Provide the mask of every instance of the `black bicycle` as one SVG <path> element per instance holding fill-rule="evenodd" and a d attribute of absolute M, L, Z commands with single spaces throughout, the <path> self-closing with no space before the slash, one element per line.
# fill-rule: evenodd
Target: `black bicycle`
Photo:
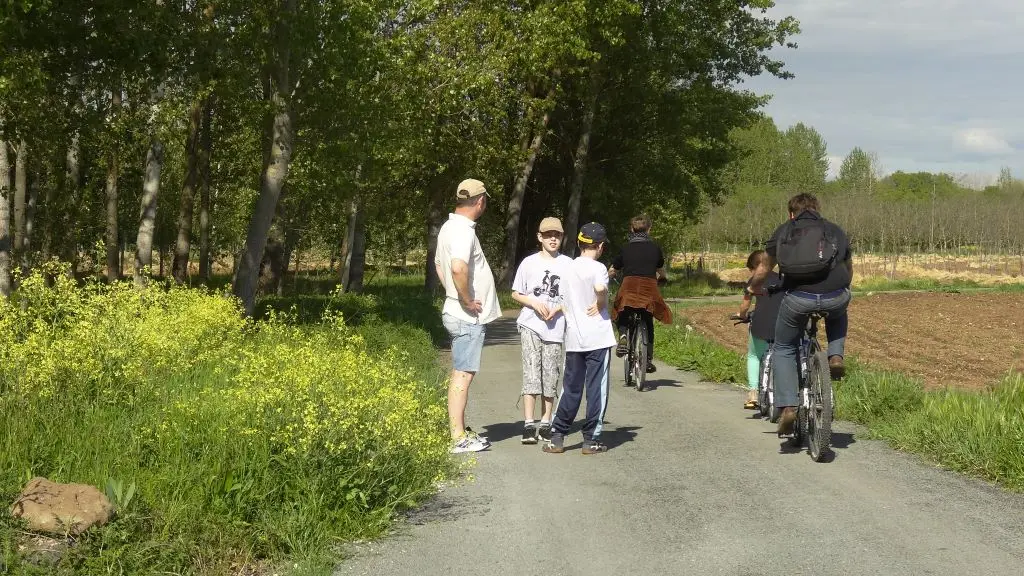
<path fill-rule="evenodd" d="M 627 353 L 623 356 L 624 362 L 625 382 L 626 386 L 634 386 L 637 391 L 644 391 L 648 366 L 651 361 L 648 330 L 643 318 L 645 311 L 632 308 L 624 308 L 620 314 L 628 314 L 626 325 Z"/>
<path fill-rule="evenodd" d="M 810 456 L 814 461 L 821 462 L 832 452 L 830 447 L 833 417 L 834 399 L 827 354 L 821 347 L 817 339 L 817 323 L 826 317 L 826 313 L 811 313 L 802 332 L 798 350 L 799 374 L 799 403 L 792 442 L 801 447 L 806 440 Z"/>
<path fill-rule="evenodd" d="M 827 315 L 823 313 L 811 313 L 808 318 L 799 341 L 797 358 L 799 369 L 797 417 L 791 442 L 797 446 L 807 442 L 809 454 L 817 462 L 822 462 L 831 452 L 831 430 L 833 418 L 834 398 L 827 356 L 817 340 L 817 324 Z M 759 409 L 762 416 L 768 416 L 771 423 L 776 423 L 780 416 L 780 410 L 774 406 L 774 380 L 772 364 L 773 344 L 763 360 L 759 387 Z M 749 323 L 750 317 L 744 319 L 735 315 L 730 317 L 736 324 Z"/>

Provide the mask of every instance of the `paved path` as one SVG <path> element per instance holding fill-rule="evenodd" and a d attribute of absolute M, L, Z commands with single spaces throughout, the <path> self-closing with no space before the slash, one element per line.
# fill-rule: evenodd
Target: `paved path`
<path fill-rule="evenodd" d="M 515 407 L 520 384 L 518 339 L 512 321 L 504 318 L 491 328 L 480 377 L 471 390 L 470 422 L 495 444 L 490 451 L 479 454 L 471 479 L 450 488 L 398 526 L 390 538 L 353 547 L 353 556 L 338 568 L 337 575 L 629 575 L 633 574 L 814 575 L 1014 575 L 1024 575 L 1024 497 L 933 467 L 912 456 L 895 452 L 849 425 L 840 424 L 834 438 L 836 457 L 831 463 L 814 464 L 806 454 L 787 451 L 768 423 L 752 419 L 741 407 L 743 393 L 734 387 L 699 382 L 694 375 L 659 365 L 653 390 L 642 393 L 623 387 L 620 369 L 614 372 L 604 439 L 612 448 L 607 454 L 583 457 L 579 451 L 579 434 L 567 438 L 567 453 L 553 456 L 519 442 L 522 413 Z M 757 505 L 763 494 L 777 495 L 771 506 Z"/>

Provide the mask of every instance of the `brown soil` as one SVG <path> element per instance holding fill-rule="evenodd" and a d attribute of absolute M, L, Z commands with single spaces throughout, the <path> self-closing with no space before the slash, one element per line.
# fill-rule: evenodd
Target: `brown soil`
<path fill-rule="evenodd" d="M 909 293 L 856 296 L 850 306 L 850 324 L 846 353 L 873 365 L 919 377 L 929 387 L 953 386 L 967 388 L 981 388 L 996 382 L 1010 370 L 1024 370 L 1024 294 L 966 294 Z M 745 352 L 747 333 L 744 325 L 734 327 L 727 317 L 737 309 L 737 305 L 690 308 L 678 312 L 701 332 L 736 351 Z"/>

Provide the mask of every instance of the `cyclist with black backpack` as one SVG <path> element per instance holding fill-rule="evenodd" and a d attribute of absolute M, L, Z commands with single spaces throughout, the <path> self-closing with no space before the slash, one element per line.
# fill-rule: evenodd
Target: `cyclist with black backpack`
<path fill-rule="evenodd" d="M 778 227 L 765 246 L 768 257 L 753 273 L 748 290 L 760 292 L 771 270 L 778 264 L 784 293 L 776 323 L 773 361 L 774 369 L 775 405 L 781 409 L 778 431 L 779 435 L 792 434 L 798 403 L 799 373 L 796 359 L 800 336 L 810 314 L 824 313 L 828 343 L 829 365 L 834 378 L 842 377 L 844 348 L 847 329 L 847 308 L 851 298 L 852 258 L 850 243 L 846 234 L 839 226 L 821 217 L 819 200 L 812 194 L 802 193 L 791 198 L 788 203 L 790 220 Z"/>

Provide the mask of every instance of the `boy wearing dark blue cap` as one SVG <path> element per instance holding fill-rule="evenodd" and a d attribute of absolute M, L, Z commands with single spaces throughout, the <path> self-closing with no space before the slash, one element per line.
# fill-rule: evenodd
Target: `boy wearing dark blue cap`
<path fill-rule="evenodd" d="M 552 427 L 551 439 L 542 448 L 547 453 L 564 453 L 564 438 L 577 414 L 585 392 L 587 396 L 586 420 L 582 430 L 584 439 L 582 453 L 586 455 L 604 453 L 608 448 L 600 440 L 609 392 L 609 368 L 611 352 L 616 343 L 608 306 L 608 269 L 598 261 L 602 254 L 607 237 L 604 227 L 594 221 L 583 226 L 577 238 L 581 253 L 569 266 L 561 285 L 563 290 L 563 311 L 566 319 L 565 346 L 566 354 L 562 395 L 559 399 Z"/>

